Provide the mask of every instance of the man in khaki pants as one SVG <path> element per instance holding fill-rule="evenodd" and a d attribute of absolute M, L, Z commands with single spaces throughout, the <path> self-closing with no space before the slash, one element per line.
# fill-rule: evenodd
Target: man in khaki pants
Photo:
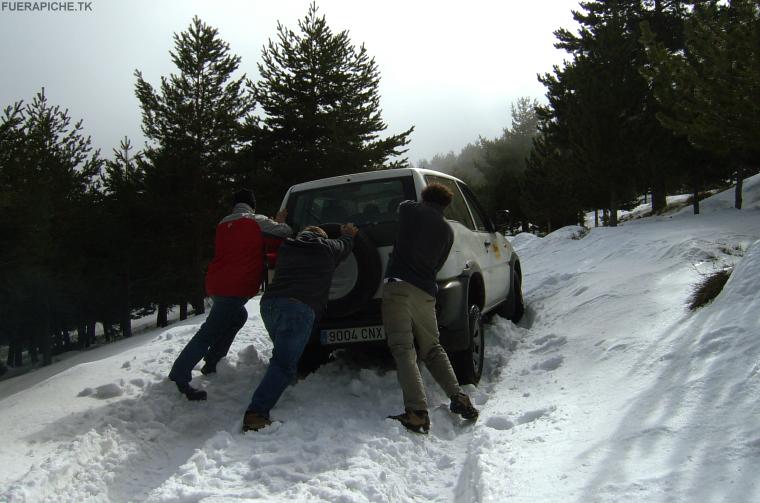
<path fill-rule="evenodd" d="M 437 292 L 436 275 L 446 260 L 453 243 L 453 232 L 443 216 L 443 210 L 451 203 L 452 193 L 445 185 L 433 183 L 422 190 L 422 202 L 406 201 L 399 205 L 399 230 L 386 272 L 383 292 L 382 315 L 388 344 L 396 363 L 399 382 L 402 389 L 405 413 L 389 417 L 399 421 L 409 430 L 419 433 L 428 433 L 430 425 L 426 396 L 419 368 L 414 343 L 418 345 L 420 358 L 450 399 L 450 410 L 466 419 L 475 419 L 478 415 L 468 396 L 462 392 L 445 351 L 440 344 L 435 311 L 435 296 Z"/>

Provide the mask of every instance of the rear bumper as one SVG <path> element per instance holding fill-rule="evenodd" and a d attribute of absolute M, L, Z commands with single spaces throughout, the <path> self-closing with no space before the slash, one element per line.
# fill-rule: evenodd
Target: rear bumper
<path fill-rule="evenodd" d="M 456 278 L 440 282 L 436 305 L 436 311 L 441 345 L 448 351 L 459 351 L 467 349 L 469 345 L 467 334 L 467 282 L 462 278 Z M 382 325 L 381 299 L 372 299 L 367 305 L 358 312 L 346 318 L 323 318 L 314 328 L 310 341 L 310 345 L 320 346 L 320 331 L 327 329 L 352 328 Z M 367 346 L 374 346 L 388 344 L 384 341 L 373 341 L 369 342 L 355 342 L 347 344 L 332 344 L 323 346 L 331 348 Z"/>

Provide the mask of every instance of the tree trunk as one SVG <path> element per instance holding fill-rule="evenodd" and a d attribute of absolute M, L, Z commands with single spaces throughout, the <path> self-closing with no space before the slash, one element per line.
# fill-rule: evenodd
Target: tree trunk
<path fill-rule="evenodd" d="M 123 306 L 121 315 L 120 320 L 120 330 L 123 338 L 132 337 L 131 316 L 130 310 L 128 306 Z"/>
<path fill-rule="evenodd" d="M 120 328 L 123 338 L 131 337 L 132 333 L 131 320 L 131 304 L 130 300 L 131 298 L 129 272 L 126 272 L 122 278 L 122 286 L 124 298 L 122 300 L 120 319 Z"/>
<path fill-rule="evenodd" d="M 195 246 L 192 264 L 192 274 L 195 279 L 193 282 L 193 289 L 190 293 L 191 303 L 194 309 L 196 315 L 204 313 L 204 306 L 203 302 L 205 291 L 205 284 L 202 264 L 203 262 L 203 251 L 204 247 L 203 238 L 203 221 L 196 221 L 195 226 Z M 199 179 L 197 189 L 200 190 L 200 181 Z"/>
<path fill-rule="evenodd" d="M 7 367 L 19 367 L 23 365 L 23 348 L 19 336 L 18 331 L 14 331 L 9 342 L 9 346 L 7 358 Z"/>
<path fill-rule="evenodd" d="M 159 303 L 157 311 L 157 319 L 156 326 L 160 328 L 168 326 L 168 306 L 164 303 Z"/>
<path fill-rule="evenodd" d="M 43 317 L 40 324 L 41 347 L 43 360 L 42 362 L 43 366 L 52 364 L 52 332 L 50 326 L 50 321 L 49 314 L 46 313 Z"/>
<path fill-rule="evenodd" d="M 179 319 L 182 320 L 186 320 L 188 316 L 188 311 L 187 304 L 185 301 L 181 301 L 179 305 L 180 309 L 180 314 Z"/>
<path fill-rule="evenodd" d="M 599 211 L 600 210 L 596 209 L 594 211 L 594 228 L 599 227 Z"/>
<path fill-rule="evenodd" d="M 700 214 L 700 201 L 699 196 L 702 189 L 702 179 L 700 175 L 695 175 L 692 179 L 692 188 L 693 196 L 692 194 L 693 204 L 693 212 L 695 215 Z"/>
<path fill-rule="evenodd" d="M 77 328 L 77 332 L 78 346 L 80 350 L 86 348 L 87 338 L 87 330 L 86 323 L 79 321 Z"/>
<path fill-rule="evenodd" d="M 113 340 L 113 336 L 111 322 L 108 320 L 104 320 L 101 322 L 103 329 L 103 334 L 106 341 L 109 342 Z"/>
<path fill-rule="evenodd" d="M 15 344 L 15 350 L 13 353 L 15 366 L 20 367 L 23 365 L 23 347 L 20 341 L 17 340 Z"/>
<path fill-rule="evenodd" d="M 653 213 L 659 213 L 665 210 L 667 206 L 667 193 L 664 178 L 658 171 L 655 175 L 652 191 L 651 205 Z"/>
<path fill-rule="evenodd" d="M 194 313 L 197 316 L 205 313 L 205 299 L 203 295 L 198 295 L 192 302 Z"/>
<path fill-rule="evenodd" d="M 743 181 L 744 175 L 744 167 L 741 163 L 737 169 L 737 181 L 735 191 L 735 209 L 741 209 L 743 201 L 742 200 Z"/>
<path fill-rule="evenodd" d="M 612 190 L 610 193 L 610 202 L 609 225 L 612 227 L 616 227 L 618 224 L 618 215 L 617 215 L 619 207 L 619 203 L 616 191 Z"/>
<path fill-rule="evenodd" d="M 90 320 L 87 325 L 86 346 L 84 347 L 88 347 L 96 342 L 96 320 Z"/>

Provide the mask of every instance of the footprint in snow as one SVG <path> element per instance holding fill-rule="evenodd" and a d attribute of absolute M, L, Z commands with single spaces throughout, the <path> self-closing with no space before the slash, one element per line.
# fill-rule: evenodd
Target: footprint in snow
<path fill-rule="evenodd" d="M 508 430 L 514 427 L 514 423 L 507 418 L 502 416 L 494 416 L 489 418 L 486 422 L 486 426 L 498 430 L 503 431 Z"/>
<path fill-rule="evenodd" d="M 105 399 L 114 398 L 120 396 L 125 392 L 122 386 L 116 383 L 112 383 L 93 388 L 84 388 L 77 396 L 81 397 L 90 396 L 99 399 Z"/>
<path fill-rule="evenodd" d="M 571 294 L 574 296 L 578 296 L 582 294 L 588 290 L 588 287 L 584 286 L 577 289 Z"/>
<path fill-rule="evenodd" d="M 540 363 L 535 364 L 532 368 L 534 370 L 553 371 L 559 368 L 562 364 L 564 360 L 564 356 L 558 355 L 544 361 Z"/>
<path fill-rule="evenodd" d="M 538 346 L 537 348 L 531 351 L 531 353 L 545 353 L 556 350 L 563 346 L 567 343 L 567 338 L 563 336 L 558 336 L 554 334 L 550 334 L 540 338 L 533 341 L 533 345 Z"/>
<path fill-rule="evenodd" d="M 553 406 L 545 408 L 529 411 L 524 413 L 515 420 L 514 422 L 505 416 L 492 416 L 486 420 L 486 426 L 497 430 L 503 431 L 511 429 L 516 426 L 533 422 L 549 415 L 557 409 Z"/>
<path fill-rule="evenodd" d="M 556 406 L 552 406 L 547 408 L 539 409 L 523 413 L 516 421 L 517 425 L 533 422 L 541 418 L 549 415 L 556 410 Z"/>

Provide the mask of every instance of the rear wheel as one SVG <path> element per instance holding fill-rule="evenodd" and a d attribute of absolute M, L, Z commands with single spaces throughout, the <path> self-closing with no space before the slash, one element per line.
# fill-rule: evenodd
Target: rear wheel
<path fill-rule="evenodd" d="M 460 385 L 461 384 L 470 384 L 477 385 L 482 375 L 484 360 L 484 349 L 485 343 L 483 321 L 480 309 L 475 303 L 469 306 L 468 315 L 468 334 L 470 343 L 468 349 L 456 352 L 451 355 L 451 362 Z"/>

